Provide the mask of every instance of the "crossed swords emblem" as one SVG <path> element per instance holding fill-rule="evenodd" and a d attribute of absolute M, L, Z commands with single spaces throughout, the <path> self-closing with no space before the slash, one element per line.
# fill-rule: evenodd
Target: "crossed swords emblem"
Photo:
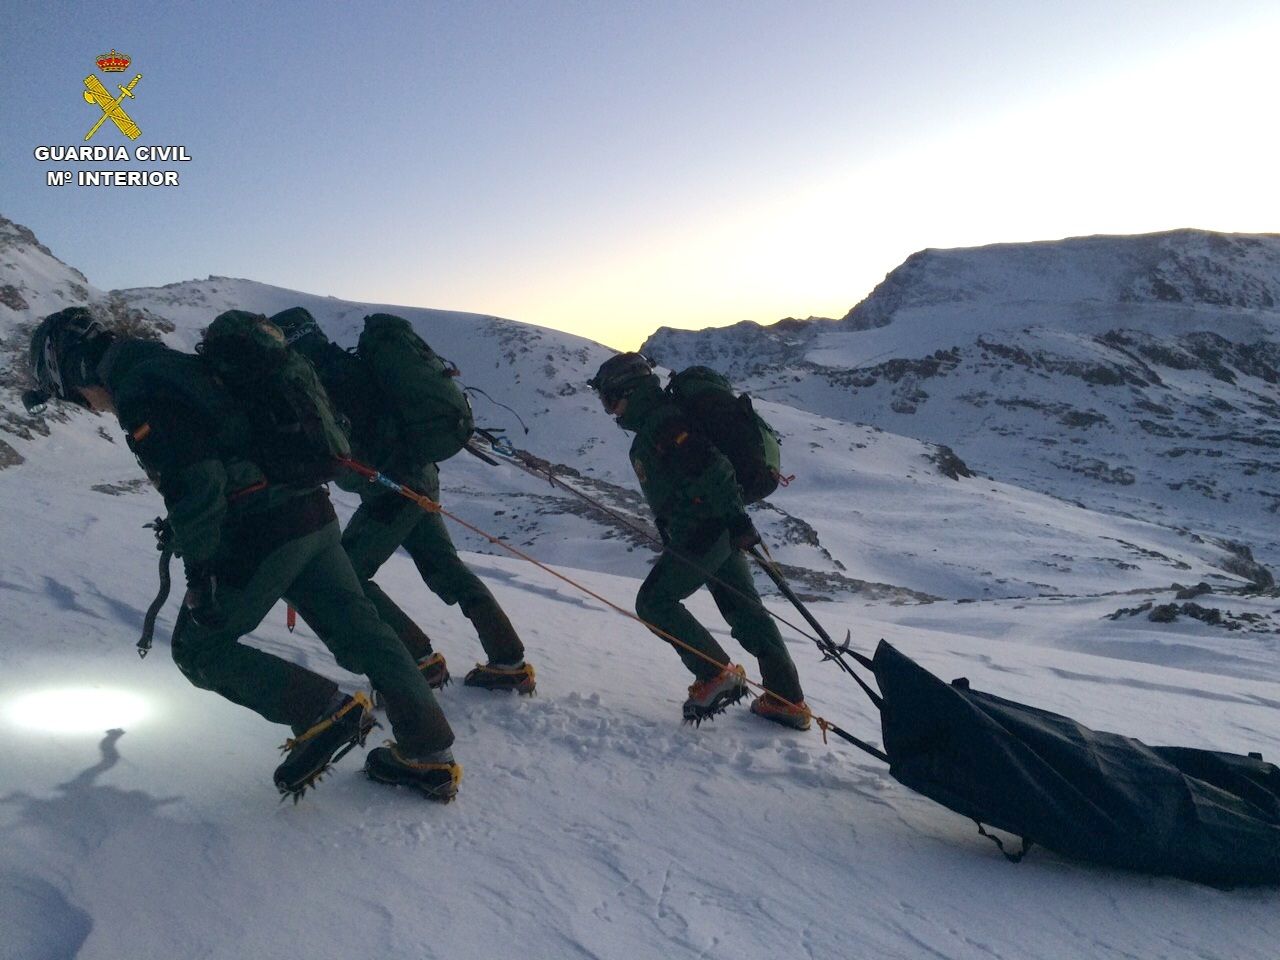
<path fill-rule="evenodd" d="M 142 78 L 142 74 L 138 74 L 126 85 L 119 85 L 120 95 L 114 99 L 96 75 L 92 74 L 84 79 L 85 91 L 83 95 L 86 102 L 97 104 L 103 111 L 101 116 L 85 136 L 85 141 L 90 140 L 106 120 L 110 119 L 126 137 L 134 141 L 140 136 L 141 130 L 120 105 L 125 98 L 134 99 L 132 91 Z"/>

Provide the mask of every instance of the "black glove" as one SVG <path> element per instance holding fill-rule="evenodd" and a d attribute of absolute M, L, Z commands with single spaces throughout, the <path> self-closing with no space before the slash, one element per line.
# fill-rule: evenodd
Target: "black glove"
<path fill-rule="evenodd" d="M 186 566 L 186 578 L 188 586 L 183 602 L 194 622 L 203 627 L 217 629 L 226 625 L 227 617 L 217 602 L 217 581 L 211 570 L 203 564 L 194 564 Z"/>
<path fill-rule="evenodd" d="M 762 542 L 761 537 L 747 514 L 744 513 L 730 519 L 727 524 L 731 546 L 736 549 L 745 551 Z"/>
<path fill-rule="evenodd" d="M 144 527 L 153 530 L 156 540 L 156 549 L 162 552 L 173 549 L 174 534 L 171 526 L 166 518 L 157 517 L 153 522 L 144 525 Z"/>

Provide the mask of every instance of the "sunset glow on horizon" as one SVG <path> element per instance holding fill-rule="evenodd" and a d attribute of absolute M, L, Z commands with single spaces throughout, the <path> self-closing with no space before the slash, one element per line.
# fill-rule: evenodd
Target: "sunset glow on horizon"
<path fill-rule="evenodd" d="M 630 8 L 553 3 L 393 5 L 366 11 L 325 4 L 306 14 L 273 8 L 248 25 L 229 2 L 167 18 L 148 6 L 72 14 L 32 6 L 18 16 L 34 39 L 15 52 L 13 102 L 29 104 L 6 119 L 2 214 L 30 227 L 54 252 L 104 288 L 158 285 L 210 274 L 237 276 L 345 299 L 496 314 L 633 349 L 659 326 L 697 328 L 794 316 L 842 316 L 915 250 L 1193 227 L 1234 232 L 1280 231 L 1273 63 L 1280 9 L 1268 3 L 1089 3 L 1053 10 L 1001 2 L 958 7 L 923 1 L 888 10 L 873 4 L 648 4 Z M 175 190 L 47 188 L 35 145 L 77 142 L 83 133 L 75 86 L 107 45 L 130 52 L 144 80 L 135 107 L 146 143 L 185 144 L 193 158 Z M 205 77 L 200 50 L 208 36 L 219 36 L 218 81 Z"/>

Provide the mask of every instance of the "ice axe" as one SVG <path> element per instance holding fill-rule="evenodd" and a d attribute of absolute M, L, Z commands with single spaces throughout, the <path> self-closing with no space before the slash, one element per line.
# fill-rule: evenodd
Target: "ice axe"
<path fill-rule="evenodd" d="M 157 548 L 160 552 L 159 565 L 159 590 L 145 614 L 142 634 L 136 646 L 139 657 L 144 659 L 150 651 L 157 617 L 168 597 L 171 589 L 170 562 L 174 554 L 174 547 L 172 530 L 165 518 L 158 517 L 143 526 L 154 531 L 157 542 Z"/>

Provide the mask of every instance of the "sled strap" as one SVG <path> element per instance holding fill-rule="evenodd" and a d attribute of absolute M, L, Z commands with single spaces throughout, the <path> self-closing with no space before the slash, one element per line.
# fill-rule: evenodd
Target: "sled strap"
<path fill-rule="evenodd" d="M 991 840 L 1007 860 L 1012 863 L 1019 863 L 1035 844 L 1025 837 L 1021 837 L 1021 849 L 1015 854 L 1008 851 L 1001 839 L 987 832 L 981 822 L 975 819 L 979 834 Z"/>
<path fill-rule="evenodd" d="M 848 733 L 838 726 L 817 715 L 812 715 L 814 721 L 818 726 L 826 744 L 828 732 L 832 733 L 854 746 L 885 763 L 890 763 L 889 757 L 884 752 L 870 744 Z"/>

